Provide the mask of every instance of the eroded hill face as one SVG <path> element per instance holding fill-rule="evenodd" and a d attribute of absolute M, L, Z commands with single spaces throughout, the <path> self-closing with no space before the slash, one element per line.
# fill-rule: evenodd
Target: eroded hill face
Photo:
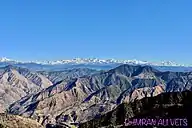
<path fill-rule="evenodd" d="M 174 124 L 175 127 L 177 125 L 190 127 L 191 126 L 192 116 L 191 117 L 192 99 L 192 92 L 190 91 L 185 91 L 183 92 L 175 92 L 163 93 L 157 96 L 153 97 L 144 98 L 128 104 L 129 103 L 123 103 L 118 106 L 115 110 L 111 111 L 106 114 L 102 115 L 98 118 L 92 120 L 85 123 L 80 124 L 80 128 L 97 128 L 113 126 L 115 128 L 119 126 L 120 127 L 124 127 L 125 125 L 125 120 L 142 119 L 171 119 L 185 119 L 185 122 L 181 124 Z M 166 126 L 172 127 L 174 127 L 170 124 Z M 151 127 L 150 125 L 147 127 Z M 156 127 L 158 124 L 157 122 Z M 166 125 L 166 123 L 163 124 Z"/>
<path fill-rule="evenodd" d="M 30 70 L 22 68 L 19 68 L 11 66 L 6 66 L 8 67 L 1 68 L 0 71 L 0 98 L 1 112 L 4 112 L 7 107 L 12 103 L 27 95 L 37 92 L 52 85 L 52 82 L 44 76 L 43 76 L 40 74 L 32 72 Z"/>
<path fill-rule="evenodd" d="M 67 80 L 60 81 L 49 87 L 39 92 L 25 97 L 10 106 L 9 111 L 10 113 L 17 114 L 36 119 L 39 122 L 43 124 L 52 123 L 68 123 L 66 124 L 74 123 L 85 122 L 94 118 L 98 118 L 102 114 L 104 114 L 116 108 L 118 104 L 125 103 L 133 102 L 137 100 L 141 99 L 145 97 L 151 97 L 156 96 L 164 92 L 181 91 L 186 90 L 191 90 L 192 84 L 192 73 L 183 73 L 161 72 L 152 68 L 148 66 L 137 66 L 123 65 L 121 66 L 109 71 L 95 74 L 90 76 L 86 76 L 78 78 Z"/>

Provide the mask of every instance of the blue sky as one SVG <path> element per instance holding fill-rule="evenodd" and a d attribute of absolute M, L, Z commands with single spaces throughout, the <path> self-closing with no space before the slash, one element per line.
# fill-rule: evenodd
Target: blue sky
<path fill-rule="evenodd" d="M 136 59 L 152 61 L 170 60 L 182 63 L 192 63 L 192 49 L 192 7 L 191 9 L 192 1 L 188 0 L 104 0 L 31 0 L 9 0 L 9 1 L 0 1 L 0 44 L 1 48 L 0 52 L 0 56 L 4 56 L 15 59 L 24 60 L 45 60 L 68 59 L 78 57 L 86 58 L 90 57 L 105 58 L 130 59 Z"/>

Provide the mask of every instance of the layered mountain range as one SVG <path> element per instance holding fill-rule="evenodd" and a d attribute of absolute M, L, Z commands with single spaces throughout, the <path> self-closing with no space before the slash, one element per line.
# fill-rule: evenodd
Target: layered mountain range
<path fill-rule="evenodd" d="M 8 65 L 8 66 L 0 68 L 0 112 L 5 112 L 8 107 L 11 104 L 16 101 L 21 99 L 21 98 L 34 93 L 41 91 L 41 90 L 49 87 L 61 80 L 61 79 L 65 81 L 65 80 L 81 76 L 89 74 L 96 72 L 95 70 L 83 69 L 66 70 L 62 71 L 54 72 L 37 72 L 29 70 L 29 69 L 17 67 L 10 65 Z"/>
<path fill-rule="evenodd" d="M 57 124 L 74 125 L 79 123 L 83 123 L 93 119 L 98 118 L 110 111 L 116 109 L 119 104 L 134 102 L 135 100 L 139 100 L 145 97 L 153 97 L 166 92 L 181 92 L 187 90 L 191 90 L 192 86 L 192 72 L 162 72 L 150 66 L 142 66 L 138 65 L 134 66 L 125 64 L 113 69 L 107 71 L 95 72 L 92 74 L 90 74 L 92 71 L 87 74 L 79 75 L 76 77 L 72 77 L 69 79 L 53 79 L 51 75 L 47 75 L 50 73 L 40 72 L 54 84 L 37 92 L 30 93 L 30 94 L 23 97 L 19 100 L 9 106 L 8 112 L 12 114 L 20 115 L 25 117 L 29 117 L 36 120 L 44 125 L 49 124 Z"/>

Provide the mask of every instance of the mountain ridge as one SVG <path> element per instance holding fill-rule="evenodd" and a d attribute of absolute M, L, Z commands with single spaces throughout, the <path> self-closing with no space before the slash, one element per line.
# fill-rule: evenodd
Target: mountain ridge
<path fill-rule="evenodd" d="M 21 64 L 28 63 L 33 63 L 45 65 L 54 65 L 71 64 L 126 64 L 145 65 L 162 66 L 176 66 L 187 67 L 191 67 L 192 65 L 190 64 L 187 65 L 181 64 L 176 63 L 172 61 L 153 62 L 147 61 L 135 60 L 137 59 L 130 60 L 126 60 L 110 59 L 106 59 L 90 58 L 78 58 L 62 60 L 48 61 L 50 60 L 44 61 L 21 61 L 9 59 L 5 57 L 1 57 L 3 58 L 0 58 L 0 62 L 5 62 L 16 63 L 14 64 L 19 63 L 23 63 Z"/>

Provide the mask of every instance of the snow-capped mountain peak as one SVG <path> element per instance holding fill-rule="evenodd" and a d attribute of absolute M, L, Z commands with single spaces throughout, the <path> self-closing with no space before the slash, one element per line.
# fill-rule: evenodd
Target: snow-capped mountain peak
<path fill-rule="evenodd" d="M 0 62 L 7 62 L 12 60 L 5 57 L 1 57 L 3 58 L 0 58 Z"/>
<path fill-rule="evenodd" d="M 6 62 L 23 63 L 33 63 L 45 65 L 54 65 L 71 64 L 129 64 L 146 65 L 163 66 L 186 66 L 188 65 L 178 64 L 177 63 L 170 61 L 165 61 L 157 63 L 153 62 L 144 61 L 133 59 L 135 60 L 124 60 L 110 59 L 106 59 L 90 58 L 77 58 L 65 60 L 46 61 L 29 61 L 27 62 L 12 60 L 5 57 L 1 57 L 3 58 L 0 58 L 0 62 Z"/>

